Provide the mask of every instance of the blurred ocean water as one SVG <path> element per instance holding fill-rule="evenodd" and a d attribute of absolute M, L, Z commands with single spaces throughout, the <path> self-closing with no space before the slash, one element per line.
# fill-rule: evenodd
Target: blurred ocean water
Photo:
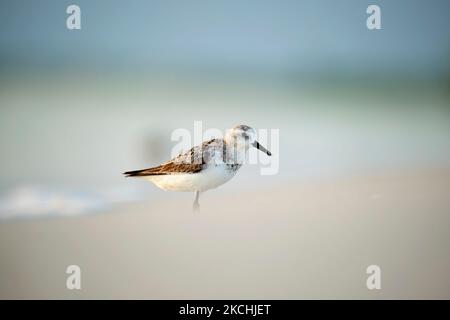
<path fill-rule="evenodd" d="M 269 149 L 274 146 L 280 171 L 274 176 L 260 176 L 260 166 L 268 163 L 243 167 L 234 181 L 223 187 L 223 192 L 237 188 L 242 191 L 267 187 L 276 183 L 305 183 L 311 180 L 358 176 L 369 176 L 384 172 L 425 168 L 445 168 L 450 166 L 450 110 L 445 89 L 438 85 L 415 88 L 397 84 L 395 88 L 386 88 L 380 85 L 354 86 L 305 85 L 282 81 L 211 81 L 200 78 L 102 77 L 77 75 L 52 77 L 30 75 L 23 78 L 13 78 L 0 89 L 1 112 L 0 125 L 0 144 L 2 152 L 0 163 L 1 218 L 44 214 L 78 214 L 97 211 L 109 207 L 115 202 L 169 196 L 148 183 L 123 178 L 122 171 L 153 166 L 170 158 L 170 152 L 177 142 L 171 140 L 171 134 L 175 129 L 184 128 L 193 133 L 194 121 L 202 121 L 203 129 L 216 128 L 223 132 L 234 124 L 245 123 L 259 129 L 279 129 L 279 141 L 268 141 Z M 119 190 L 111 197 L 106 190 Z"/>

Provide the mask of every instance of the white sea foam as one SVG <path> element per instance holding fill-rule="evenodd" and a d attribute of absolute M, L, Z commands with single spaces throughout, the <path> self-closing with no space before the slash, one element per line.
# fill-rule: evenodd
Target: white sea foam
<path fill-rule="evenodd" d="M 106 187 L 101 190 L 87 191 L 60 189 L 56 190 L 55 188 L 27 185 L 29 186 L 22 186 L 9 190 L 0 196 L 0 221 L 15 219 L 39 217 L 52 216 L 73 216 L 94 213 L 104 211 L 110 208 L 113 204 L 122 202 L 133 201 L 142 199 L 142 195 L 132 187 Z"/>

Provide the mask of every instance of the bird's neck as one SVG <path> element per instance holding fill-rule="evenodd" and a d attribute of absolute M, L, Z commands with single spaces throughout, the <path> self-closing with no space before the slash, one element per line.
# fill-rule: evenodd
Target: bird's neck
<path fill-rule="evenodd" d="M 231 142 L 229 142 L 225 141 L 224 147 L 224 158 L 226 163 L 231 164 L 241 164 L 245 161 L 248 148 L 244 146 Z"/>

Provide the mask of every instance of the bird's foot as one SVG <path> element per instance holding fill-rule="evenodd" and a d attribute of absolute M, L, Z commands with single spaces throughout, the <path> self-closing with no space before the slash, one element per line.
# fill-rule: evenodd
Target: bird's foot
<path fill-rule="evenodd" d="M 195 202 L 193 205 L 193 212 L 195 213 L 199 213 L 200 211 L 200 207 L 199 203 Z"/>

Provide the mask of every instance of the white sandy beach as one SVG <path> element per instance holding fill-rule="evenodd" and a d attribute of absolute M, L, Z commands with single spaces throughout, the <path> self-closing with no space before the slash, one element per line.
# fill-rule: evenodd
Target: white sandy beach
<path fill-rule="evenodd" d="M 172 201 L 133 203 L 117 207 L 111 212 L 90 216 L 13 222 L 0 224 L 0 298 L 52 298 L 77 299 L 81 298 L 196 299 L 226 299 L 385 298 L 450 298 L 450 255 L 449 246 L 450 206 L 450 170 L 421 170 L 400 173 L 288 186 L 243 193 L 222 193 L 219 189 L 207 193 L 201 198 L 202 212 L 194 215 L 190 210 L 191 198 L 187 195 L 173 194 Z M 70 291 L 65 288 L 66 266 L 78 264 L 82 271 L 82 289 Z M 380 265 L 382 272 L 382 289 L 371 291 L 366 288 L 366 267 L 372 264 Z"/>

